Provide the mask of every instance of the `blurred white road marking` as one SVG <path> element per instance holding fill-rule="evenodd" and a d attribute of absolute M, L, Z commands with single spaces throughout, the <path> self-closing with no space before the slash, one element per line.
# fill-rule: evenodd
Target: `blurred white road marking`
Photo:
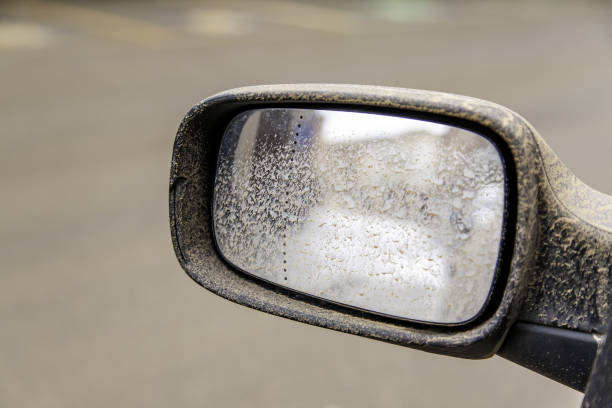
<path fill-rule="evenodd" d="M 269 0 L 261 2 L 258 8 L 263 11 L 262 16 L 265 18 L 270 18 L 270 22 L 310 30 L 331 33 L 350 35 L 358 32 L 363 23 L 362 19 L 357 13 L 323 6 L 293 2 L 289 2 Z"/>
<path fill-rule="evenodd" d="M 39 25 L 30 23 L 8 22 L 0 22 L 0 49 L 38 49 L 46 46 L 52 41 L 52 36 L 50 32 L 46 27 Z"/>
<path fill-rule="evenodd" d="M 187 30 L 195 34 L 210 36 L 237 36 L 249 34 L 252 30 L 252 22 L 247 14 L 237 11 L 218 9 L 209 9 L 197 8 L 189 11 L 188 17 Z"/>
<path fill-rule="evenodd" d="M 38 15 L 70 25 L 75 26 L 91 35 L 133 44 L 150 48 L 160 48 L 169 46 L 180 41 L 182 36 L 176 32 L 162 26 L 136 19 L 107 12 L 70 4 L 50 2 L 41 2 L 31 9 L 36 11 Z"/>
<path fill-rule="evenodd" d="M 415 22 L 430 23 L 439 22 L 442 18 L 440 11 L 436 4 L 428 1 L 408 1 L 386 0 L 381 0 L 370 4 L 372 10 L 375 16 L 388 21 L 388 22 L 403 23 Z"/>

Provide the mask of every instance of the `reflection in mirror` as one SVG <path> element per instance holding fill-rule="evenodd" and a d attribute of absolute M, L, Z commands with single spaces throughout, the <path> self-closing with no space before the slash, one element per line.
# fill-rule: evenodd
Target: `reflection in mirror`
<path fill-rule="evenodd" d="M 486 302 L 495 273 L 501 240 L 505 197 L 503 164 L 495 146 L 481 135 L 459 128 L 420 120 L 373 114 L 340 111 L 274 108 L 242 112 L 230 122 L 222 140 L 218 159 L 213 208 L 213 220 L 218 248 L 228 262 L 245 272 L 278 285 L 334 302 L 404 319 L 447 324 L 465 322 L 475 317 Z"/>

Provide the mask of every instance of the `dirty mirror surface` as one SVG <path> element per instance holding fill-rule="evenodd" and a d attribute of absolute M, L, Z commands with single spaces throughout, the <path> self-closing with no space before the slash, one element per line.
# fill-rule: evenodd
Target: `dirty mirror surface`
<path fill-rule="evenodd" d="M 213 218 L 217 246 L 227 261 L 242 271 L 278 285 L 337 303 L 403 319 L 448 324 L 465 322 L 475 317 L 486 302 L 496 269 L 501 239 L 505 197 L 503 163 L 495 146 L 481 135 L 459 128 L 421 120 L 365 113 L 323 110 L 273 108 L 245 111 L 230 121 L 221 143 L 214 189 Z"/>

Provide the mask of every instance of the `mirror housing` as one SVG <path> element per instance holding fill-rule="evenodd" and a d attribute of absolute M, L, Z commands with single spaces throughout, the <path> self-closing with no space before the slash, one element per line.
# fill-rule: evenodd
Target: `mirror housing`
<path fill-rule="evenodd" d="M 241 88 L 220 93 L 201 102 L 191 109 L 181 123 L 175 142 L 170 174 L 170 225 L 175 252 L 183 269 L 198 283 L 216 294 L 240 304 L 280 316 L 315 325 L 431 352 L 465 358 L 486 358 L 496 353 L 512 325 L 518 320 L 534 324 L 587 333 L 602 333 L 608 313 L 612 281 L 609 268 L 612 238 L 611 198 L 586 187 L 565 168 L 531 126 L 517 114 L 496 104 L 472 98 L 436 92 L 391 88 L 348 85 L 276 85 Z M 507 190 L 507 220 L 504 230 L 501 262 L 486 309 L 474 320 L 458 325 L 437 325 L 401 320 L 347 307 L 298 293 L 253 277 L 236 269 L 223 260 L 216 246 L 212 225 L 212 207 L 215 172 L 221 139 L 228 124 L 239 113 L 252 109 L 287 108 L 329 109 L 376 113 L 430 121 L 467 129 L 485 136 L 495 143 L 505 162 Z"/>

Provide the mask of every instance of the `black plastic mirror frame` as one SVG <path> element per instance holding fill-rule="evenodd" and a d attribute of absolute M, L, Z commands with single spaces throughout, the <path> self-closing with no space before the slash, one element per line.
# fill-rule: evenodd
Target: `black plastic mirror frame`
<path fill-rule="evenodd" d="M 304 322 L 433 352 L 470 358 L 483 358 L 494 354 L 505 334 L 518 315 L 524 275 L 533 259 L 535 236 L 535 221 L 536 173 L 526 163 L 537 161 L 536 148 L 531 127 L 517 115 L 507 109 L 476 99 L 432 92 L 373 87 L 333 85 L 288 85 L 243 88 L 216 95 L 198 104 L 187 114 L 178 132 L 173 158 L 170 185 L 171 232 L 179 261 L 191 277 L 206 288 L 228 299 L 263 311 Z M 227 265 L 220 257 L 215 247 L 210 223 L 212 186 L 219 142 L 228 121 L 242 110 L 272 106 L 282 106 L 343 109 L 368 112 L 380 112 L 450 124 L 468 129 L 487 136 L 501 149 L 506 165 L 510 204 L 502 267 L 503 273 L 497 281 L 489 307 L 475 320 L 464 325 L 450 327 L 399 321 L 349 309 L 287 291 L 245 275 Z"/>
<path fill-rule="evenodd" d="M 559 339 L 572 339 L 572 332 L 584 335 L 597 344 L 596 333 L 604 333 L 612 301 L 612 198 L 587 187 L 564 166 L 532 127 L 518 115 L 498 105 L 473 98 L 435 92 L 367 86 L 306 84 L 247 87 L 220 93 L 199 103 L 186 116 L 180 126 L 175 143 L 170 180 L 170 226 L 175 251 L 183 269 L 199 284 L 232 301 L 270 313 L 307 323 L 432 352 L 466 358 L 484 358 L 494 355 L 514 321 L 521 320 L 529 327 L 550 327 Z M 506 159 L 510 192 L 515 216 L 508 224 L 507 241 L 511 247 L 503 263 L 508 278 L 496 284 L 491 306 L 477 319 L 464 326 L 442 327 L 399 321 L 339 307 L 286 291 L 244 275 L 223 262 L 215 247 L 211 229 L 211 198 L 218 143 L 229 120 L 241 110 L 280 106 L 342 109 L 369 112 L 382 112 L 451 124 L 485 134 L 496 140 Z M 564 373 L 555 367 L 542 369 L 547 375 Z M 590 366 L 586 360 L 579 376 L 583 378 Z M 565 379 L 566 383 L 582 383 L 582 379 Z M 519 357 L 508 351 L 505 357 L 515 360 Z"/>

